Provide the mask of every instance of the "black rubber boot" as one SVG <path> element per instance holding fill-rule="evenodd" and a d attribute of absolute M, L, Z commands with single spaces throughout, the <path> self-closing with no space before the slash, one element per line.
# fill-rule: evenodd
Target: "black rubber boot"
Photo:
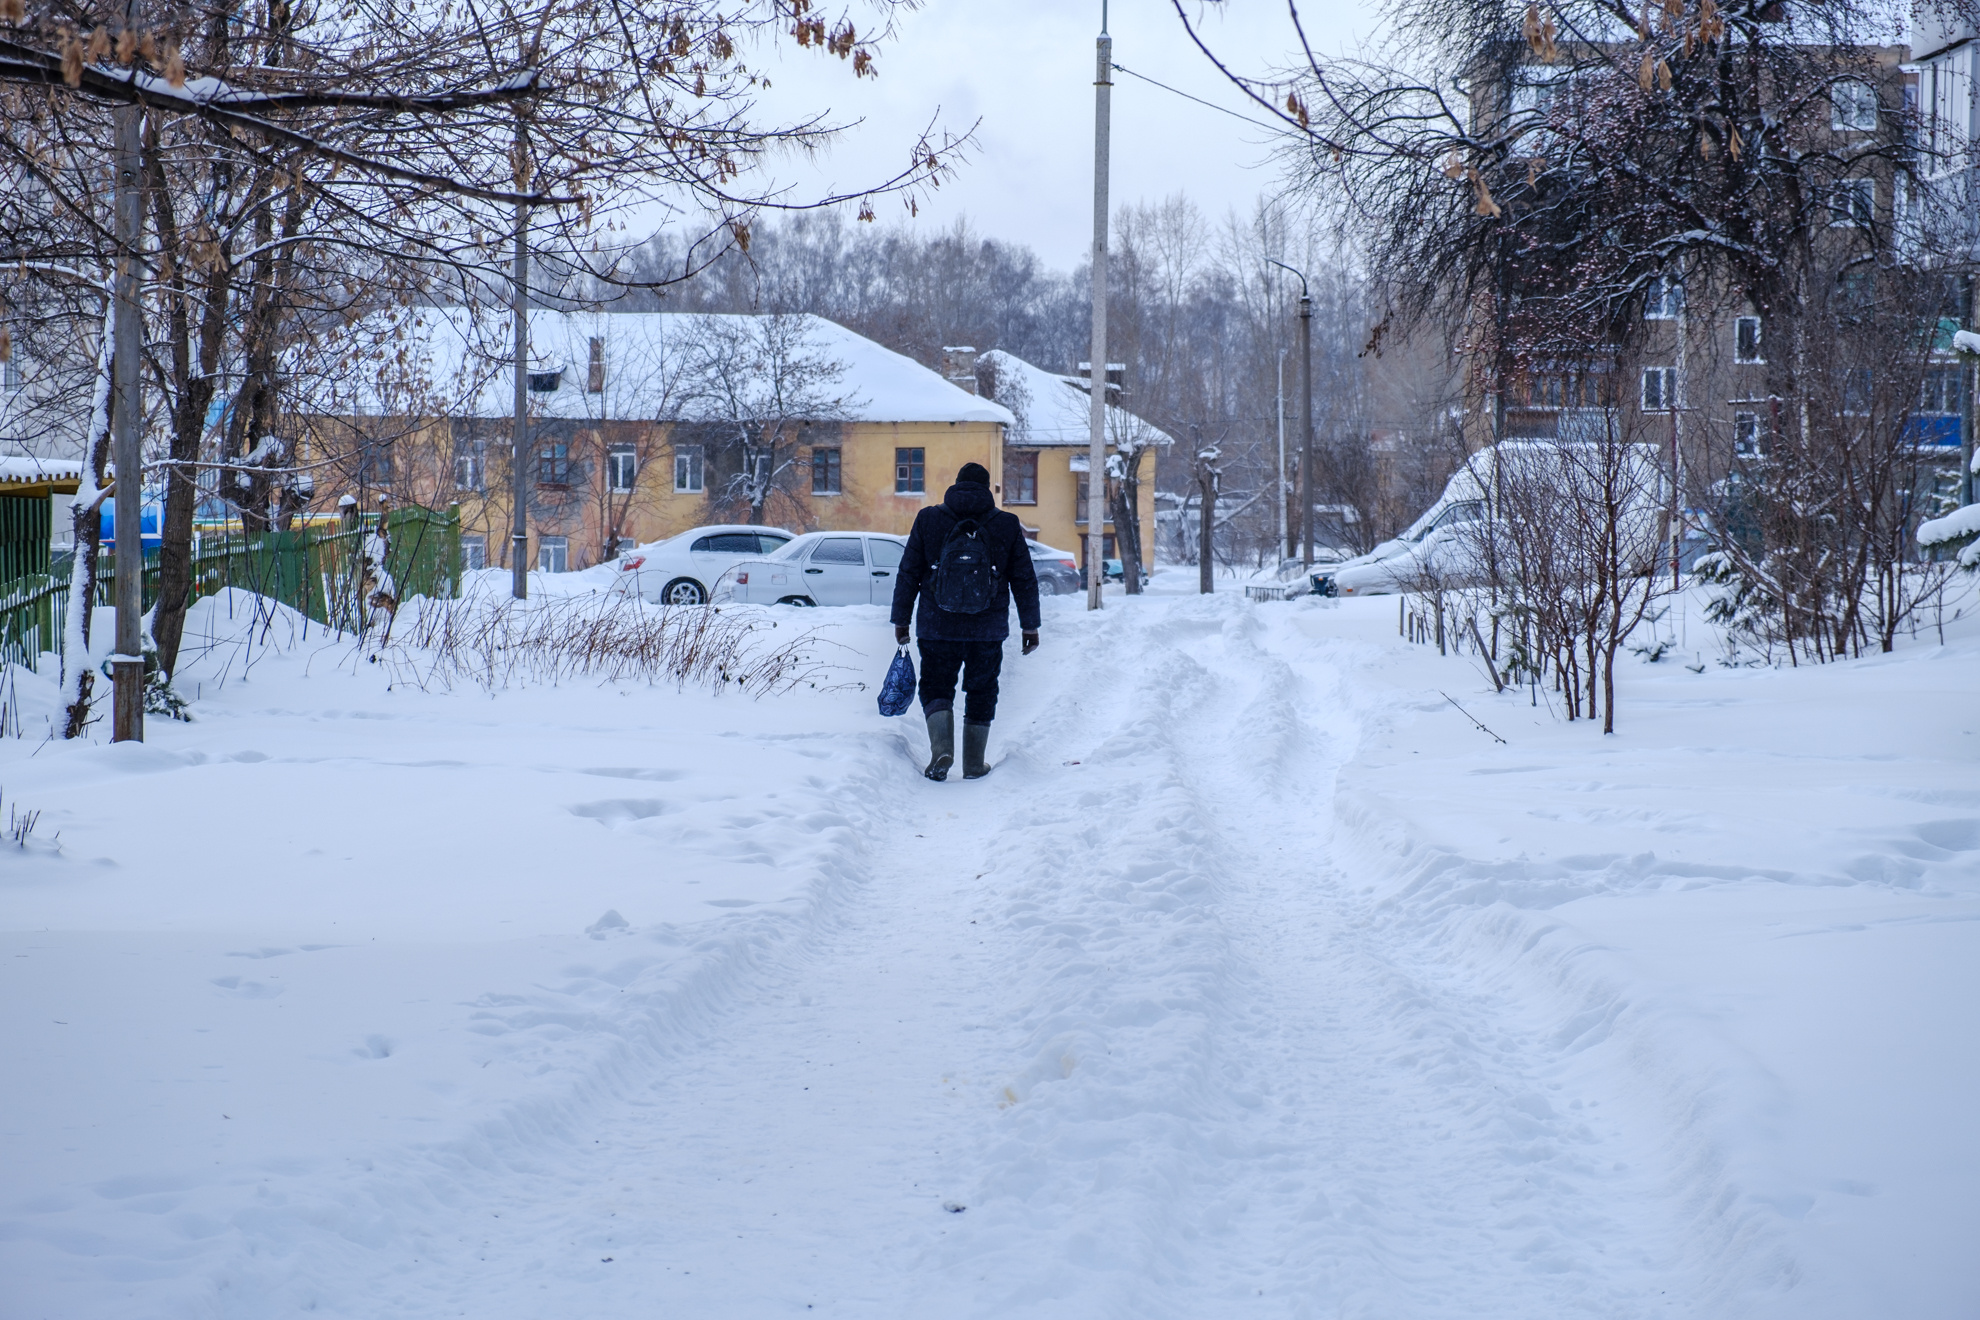
<path fill-rule="evenodd" d="M 964 726 L 964 776 L 966 780 L 983 778 L 992 770 L 985 758 L 990 725 L 966 722 Z"/>
<path fill-rule="evenodd" d="M 932 781 L 944 781 L 954 761 L 954 714 L 952 708 L 926 714 L 927 726 L 931 748 L 931 759 L 923 774 Z"/>

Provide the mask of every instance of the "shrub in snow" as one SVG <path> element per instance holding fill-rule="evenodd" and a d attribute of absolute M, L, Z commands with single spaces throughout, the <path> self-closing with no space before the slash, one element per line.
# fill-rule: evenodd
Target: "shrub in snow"
<path fill-rule="evenodd" d="M 784 632 L 766 612 L 745 607 L 653 606 L 616 596 L 591 595 L 521 601 L 478 593 L 458 599 L 415 599 L 400 608 L 397 635 L 372 658 L 394 665 L 407 680 L 423 687 L 468 681 L 493 692 L 516 683 L 554 683 L 569 679 L 660 682 L 765 695 L 824 680 L 831 667 L 818 657 L 823 645 L 813 632 Z"/>
<path fill-rule="evenodd" d="M 1959 508 L 1948 515 L 1921 523 L 1916 539 L 1920 546 L 1943 556 L 1951 555 L 1961 567 L 1970 570 L 1980 569 L 1980 503 Z"/>

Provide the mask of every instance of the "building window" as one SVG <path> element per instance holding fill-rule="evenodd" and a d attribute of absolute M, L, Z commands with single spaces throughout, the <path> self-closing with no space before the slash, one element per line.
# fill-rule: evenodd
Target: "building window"
<path fill-rule="evenodd" d="M 460 539 L 462 566 L 463 571 L 476 571 L 487 568 L 486 537 L 481 535 L 463 535 Z"/>
<path fill-rule="evenodd" d="M 1763 364 L 1761 336 L 1762 325 L 1761 318 L 1754 316 L 1743 316 L 1735 319 L 1735 362 L 1741 364 Z"/>
<path fill-rule="evenodd" d="M 360 487 L 383 487 L 392 485 L 393 471 L 393 441 L 388 438 L 361 441 L 358 459 L 357 481 Z"/>
<path fill-rule="evenodd" d="M 454 483 L 458 490 L 480 492 L 484 487 L 484 450 L 479 440 L 458 440 L 455 445 L 454 458 Z"/>
<path fill-rule="evenodd" d="M 19 364 L 10 350 L 4 361 L 0 361 L 0 390 L 11 392 L 23 389 L 23 377 Z"/>
<path fill-rule="evenodd" d="M 1038 453 L 1032 452 L 1007 452 L 1004 459 L 1003 472 L 1003 505 L 1037 505 L 1037 481 Z"/>
<path fill-rule="evenodd" d="M 604 393 L 606 377 L 605 340 L 601 337 L 590 337 L 589 342 L 589 358 L 587 382 L 587 392 L 594 394 Z"/>
<path fill-rule="evenodd" d="M 674 492 L 679 493 L 702 493 L 704 485 L 703 454 L 699 446 L 676 446 L 674 452 Z"/>
<path fill-rule="evenodd" d="M 550 573 L 563 573 L 568 571 L 568 536 L 544 536 L 539 538 L 538 565 L 539 571 Z"/>
<path fill-rule="evenodd" d="M 1759 413 L 1748 411 L 1740 411 L 1734 413 L 1734 454 L 1740 457 L 1757 457 L 1760 451 L 1759 440 Z"/>
<path fill-rule="evenodd" d="M 1850 78 L 1839 82 L 1831 88 L 1832 129 L 1836 131 L 1873 131 L 1877 127 L 1878 105 L 1877 91 L 1871 84 Z"/>
<path fill-rule="evenodd" d="M 1871 369 L 1863 367 L 1850 368 L 1844 375 L 1841 411 L 1847 415 L 1865 415 L 1870 412 L 1873 398 L 1873 378 Z"/>
<path fill-rule="evenodd" d="M 1867 178 L 1843 180 L 1836 184 L 1829 200 L 1830 223 L 1832 227 L 1869 227 L 1874 217 L 1875 181 Z"/>
<path fill-rule="evenodd" d="M 1573 372 L 1545 371 L 1532 372 L 1516 383 L 1510 395 L 1509 403 L 1512 407 L 1539 410 L 1554 410 L 1564 408 L 1603 408 L 1612 406 L 1613 377 L 1593 368 Z"/>
<path fill-rule="evenodd" d="M 637 453 L 635 447 L 629 444 L 616 444 L 609 447 L 607 455 L 608 490 L 615 493 L 627 493 L 634 489 L 638 468 Z"/>
<path fill-rule="evenodd" d="M 896 448 L 896 494 L 924 494 L 926 489 L 925 476 L 925 448 Z"/>
<path fill-rule="evenodd" d="M 553 441 L 540 445 L 538 453 L 538 485 L 546 487 L 564 487 L 569 485 L 571 467 L 568 442 Z"/>
<path fill-rule="evenodd" d="M 1641 409 L 1646 412 L 1669 411 L 1677 407 L 1677 373 L 1675 367 L 1645 367 L 1642 372 L 1641 383 Z"/>
<path fill-rule="evenodd" d="M 1659 275 L 1653 278 L 1646 291 L 1645 318 L 1652 320 L 1676 319 L 1682 307 L 1682 284 L 1672 276 Z"/>
<path fill-rule="evenodd" d="M 1960 367 L 1953 365 L 1934 365 L 1926 367 L 1921 383 L 1921 393 L 1918 411 L 1922 414 L 1943 416 L 1959 414 Z"/>
<path fill-rule="evenodd" d="M 812 448 L 810 457 L 811 469 L 811 492 L 815 495 L 834 495 L 842 492 L 842 451 L 837 448 Z"/>

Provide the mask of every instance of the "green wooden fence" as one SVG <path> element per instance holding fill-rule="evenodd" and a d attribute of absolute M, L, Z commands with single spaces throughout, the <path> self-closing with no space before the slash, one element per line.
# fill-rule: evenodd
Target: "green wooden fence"
<path fill-rule="evenodd" d="M 327 532 L 308 530 L 258 534 L 224 533 L 199 536 L 193 553 L 191 591 L 194 601 L 233 587 L 277 601 L 323 625 L 363 632 L 370 615 L 359 600 L 358 563 L 365 542 L 378 528 L 379 515 L 367 515 L 360 526 Z M 383 514 L 389 547 L 385 565 L 403 601 L 414 596 L 451 597 L 458 593 L 460 562 L 458 508 L 436 511 L 407 507 Z M 44 651 L 61 654 L 71 586 L 68 573 L 40 573 L 0 581 L 0 660 L 32 666 Z M 113 604 L 117 555 L 105 550 L 98 559 L 97 605 Z M 148 610 L 155 601 L 160 568 L 154 555 L 143 563 L 143 603 Z"/>

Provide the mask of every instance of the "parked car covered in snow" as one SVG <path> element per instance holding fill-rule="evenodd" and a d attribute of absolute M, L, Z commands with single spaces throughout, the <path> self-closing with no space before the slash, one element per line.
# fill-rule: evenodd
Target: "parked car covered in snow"
<path fill-rule="evenodd" d="M 896 574 L 904 554 L 906 538 L 889 534 L 837 531 L 803 533 L 768 556 L 749 559 L 736 565 L 731 591 L 733 600 L 744 603 L 813 606 L 864 604 L 891 605 Z"/>
<path fill-rule="evenodd" d="M 1083 589 L 1083 579 L 1075 554 L 1035 541 L 1030 543 L 1030 549 L 1041 595 L 1074 594 Z"/>
<path fill-rule="evenodd" d="M 1585 441 L 1507 440 L 1472 455 L 1450 479 L 1441 497 L 1402 534 L 1365 554 L 1313 573 L 1314 591 L 1328 596 L 1359 596 L 1481 585 L 1490 579 L 1491 560 L 1499 560 L 1502 574 L 1516 561 L 1522 539 L 1531 550 L 1537 543 L 1531 530 L 1590 525 L 1574 515 L 1613 499 L 1620 505 L 1615 525 L 1624 559 L 1648 572 L 1664 533 L 1670 488 L 1655 446 L 1641 443 L 1613 444 Z"/>
<path fill-rule="evenodd" d="M 632 549 L 614 560 L 620 571 L 613 590 L 636 595 L 654 604 L 707 604 L 721 580 L 740 563 L 777 551 L 793 539 L 794 534 L 783 529 L 748 525 L 713 525 L 694 528 L 668 539 Z"/>

